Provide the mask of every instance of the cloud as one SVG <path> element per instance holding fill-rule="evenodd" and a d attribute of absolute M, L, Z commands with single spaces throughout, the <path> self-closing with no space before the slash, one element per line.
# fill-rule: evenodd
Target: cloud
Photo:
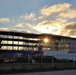
<path fill-rule="evenodd" d="M 9 22 L 11 20 L 8 18 L 0 18 L 0 22 Z"/>
<path fill-rule="evenodd" d="M 65 24 L 65 29 L 69 29 L 74 30 L 75 29 L 76 31 L 76 22 L 72 22 Z"/>
<path fill-rule="evenodd" d="M 30 31 L 28 30 L 18 30 L 19 32 L 26 33 L 30 33 Z"/>
<path fill-rule="evenodd" d="M 31 14 L 25 14 L 19 17 L 24 19 L 27 20 L 32 20 L 30 19 L 36 20 L 35 15 L 34 13 L 29 13 Z"/>
<path fill-rule="evenodd" d="M 7 31 L 18 32 L 26 33 L 30 33 L 30 31 L 28 30 L 20 30 L 14 29 L 4 28 L 0 28 L 0 31 Z"/>
<path fill-rule="evenodd" d="M 9 31 L 17 32 L 26 33 L 30 33 L 30 31 L 28 30 L 21 30 L 13 29 Z"/>
<path fill-rule="evenodd" d="M 11 29 L 7 28 L 0 28 L 0 31 L 9 31 Z"/>
<path fill-rule="evenodd" d="M 60 34 L 61 35 L 68 36 L 72 37 L 70 36 L 76 37 L 76 22 L 70 22 L 65 24 L 64 25 L 64 26 L 61 31 Z"/>
<path fill-rule="evenodd" d="M 76 37 L 76 22 L 68 22 L 67 24 L 65 19 L 55 19 L 57 20 L 50 21 L 46 20 L 41 22 L 36 25 L 28 23 L 27 22 L 27 26 L 37 31 L 37 32 L 44 33 L 48 33 L 58 35 L 67 36 L 72 37 Z"/>
<path fill-rule="evenodd" d="M 37 31 L 39 31 L 35 28 L 38 27 L 33 24 L 27 23 L 26 23 L 26 25 L 32 29 L 33 29 Z"/>
<path fill-rule="evenodd" d="M 76 18 L 76 9 L 69 9 L 66 11 L 61 13 L 56 17 L 67 18 Z"/>
<path fill-rule="evenodd" d="M 13 27 L 18 28 L 22 28 L 24 23 L 20 23 L 18 24 L 17 24 Z"/>
<path fill-rule="evenodd" d="M 42 19 L 46 17 L 43 16 L 39 16 L 38 19 Z"/>
<path fill-rule="evenodd" d="M 38 25 L 27 24 L 28 26 L 29 27 L 35 30 L 40 33 L 53 33 L 51 32 L 57 31 L 57 27 L 53 26 L 45 25 L 46 26 L 41 25 L 41 27 L 38 23 Z"/>
<path fill-rule="evenodd" d="M 70 19 L 74 19 L 75 21 L 76 15 L 76 9 L 74 9 L 70 8 L 71 4 L 67 3 L 62 3 L 64 4 L 59 4 L 51 6 L 47 6 L 43 7 L 40 11 L 42 15 L 38 17 L 38 19 L 42 19 L 46 18 L 49 19 L 53 17 L 53 19 L 55 18 L 55 20 L 49 20 L 44 20 L 36 25 L 34 28 L 40 32 L 43 33 L 49 33 L 59 35 L 72 37 L 76 37 L 76 22 L 70 22 L 69 18 Z M 52 17 L 50 17 L 51 15 Z"/>
<path fill-rule="evenodd" d="M 47 20 L 40 23 L 38 23 L 36 28 L 39 32 L 44 33 L 48 33 L 59 34 L 59 31 L 61 27 L 62 22 L 61 21 L 57 19 L 58 20 L 49 21 Z"/>
<path fill-rule="evenodd" d="M 59 35 L 71 37 L 75 37 L 76 39 L 76 30 L 72 30 L 68 29 L 69 30 L 65 29 L 62 29 L 62 32 L 61 30 Z"/>
<path fill-rule="evenodd" d="M 60 34 L 60 31 L 62 27 L 62 24 L 66 23 L 67 20 L 65 19 L 57 18 L 59 19 L 48 21 L 50 20 L 45 20 L 35 25 L 28 23 L 27 22 L 27 26 L 41 33 L 47 33 Z"/>
<path fill-rule="evenodd" d="M 68 21 L 66 19 L 58 18 L 55 20 L 48 21 L 50 20 L 45 20 L 38 24 L 38 26 L 44 25 L 43 26 L 47 25 L 51 26 L 60 25 Z"/>
<path fill-rule="evenodd" d="M 70 30 L 68 34 L 74 37 L 75 36 L 76 38 L 76 30 Z"/>
<path fill-rule="evenodd" d="M 49 16 L 53 14 L 54 13 L 61 12 L 65 11 L 70 8 L 71 4 L 67 3 L 62 3 L 64 4 L 59 4 L 51 6 L 47 6 L 43 7 L 40 11 L 43 16 L 48 17 Z M 42 18 L 42 16 L 40 17 L 38 18 Z"/>

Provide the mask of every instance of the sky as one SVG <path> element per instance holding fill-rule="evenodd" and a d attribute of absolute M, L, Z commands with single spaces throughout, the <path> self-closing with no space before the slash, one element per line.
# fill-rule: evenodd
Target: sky
<path fill-rule="evenodd" d="M 0 30 L 3 31 L 17 31 L 21 32 L 34 33 L 45 33 L 57 35 L 66 36 L 72 37 L 76 38 L 76 0 L 0 0 Z"/>

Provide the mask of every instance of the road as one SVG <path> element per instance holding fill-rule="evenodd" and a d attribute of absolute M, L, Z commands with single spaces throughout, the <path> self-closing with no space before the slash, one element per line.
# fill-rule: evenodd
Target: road
<path fill-rule="evenodd" d="M 56 71 L 44 72 L 37 72 L 31 73 L 27 73 L 15 74 L 0 74 L 1 75 L 76 75 L 76 70 L 65 70 L 63 71 Z"/>

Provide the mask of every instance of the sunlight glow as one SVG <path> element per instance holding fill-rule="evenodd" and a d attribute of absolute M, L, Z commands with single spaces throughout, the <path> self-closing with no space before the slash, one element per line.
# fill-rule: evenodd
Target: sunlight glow
<path fill-rule="evenodd" d="M 47 38 L 45 38 L 43 39 L 44 43 L 48 43 L 49 41 L 49 39 Z"/>
<path fill-rule="evenodd" d="M 42 33 L 47 33 L 56 34 L 56 35 L 60 33 L 60 30 L 58 29 L 61 29 L 55 26 L 51 26 L 47 25 L 46 26 L 42 25 L 43 26 L 37 26 L 37 30 Z"/>

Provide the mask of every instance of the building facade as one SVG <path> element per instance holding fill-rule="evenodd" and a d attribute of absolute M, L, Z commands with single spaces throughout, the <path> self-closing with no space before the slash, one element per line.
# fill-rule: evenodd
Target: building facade
<path fill-rule="evenodd" d="M 47 34 L 37 34 L 27 33 L 21 32 L 7 31 L 0 31 L 0 50 L 20 50 L 33 51 L 44 50 L 42 51 L 46 50 L 50 50 L 61 51 L 72 52 L 76 52 L 76 39 L 74 38 L 66 37 L 57 35 Z M 47 39 L 46 40 L 46 41 L 43 40 Z"/>

